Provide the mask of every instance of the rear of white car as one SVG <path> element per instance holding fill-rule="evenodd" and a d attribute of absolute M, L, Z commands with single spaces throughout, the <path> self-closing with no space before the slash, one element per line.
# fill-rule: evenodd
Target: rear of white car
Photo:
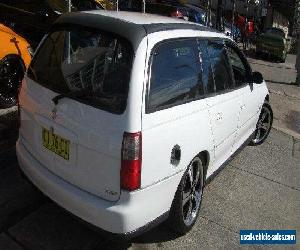
<path fill-rule="evenodd" d="M 130 191 L 139 189 L 141 184 L 141 155 L 142 151 L 141 116 L 136 114 L 141 114 L 143 71 L 139 71 L 145 62 L 146 38 L 137 48 L 125 37 L 99 28 L 83 27 L 76 24 L 69 25 L 68 20 L 57 26 L 49 33 L 38 50 L 20 90 L 20 135 L 17 145 L 18 157 L 21 167 L 25 173 L 40 189 L 63 207 L 89 222 L 114 233 L 126 233 L 134 230 L 152 220 L 153 216 L 144 220 L 135 222 L 136 218 L 129 216 L 138 213 L 136 206 L 142 207 L 140 203 L 132 201 L 138 198 L 140 192 L 130 193 Z M 130 227 L 126 220 L 131 220 Z"/>

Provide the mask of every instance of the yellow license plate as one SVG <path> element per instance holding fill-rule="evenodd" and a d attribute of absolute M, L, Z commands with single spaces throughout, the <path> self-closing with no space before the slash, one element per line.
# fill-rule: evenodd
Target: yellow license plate
<path fill-rule="evenodd" d="M 60 136 L 55 134 L 51 131 L 47 129 L 43 128 L 42 131 L 42 143 L 44 147 L 58 155 L 66 160 L 69 160 L 69 153 L 70 145 L 70 141 L 61 137 Z"/>

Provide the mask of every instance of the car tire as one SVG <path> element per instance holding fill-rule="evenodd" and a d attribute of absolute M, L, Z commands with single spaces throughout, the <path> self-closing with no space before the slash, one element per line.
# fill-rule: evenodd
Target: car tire
<path fill-rule="evenodd" d="M 23 61 L 17 56 L 13 55 L 9 55 L 5 57 L 0 61 L 0 108 L 8 108 L 13 106 L 16 105 L 17 101 L 17 96 L 19 87 L 24 76 L 25 71 L 25 67 Z"/>
<path fill-rule="evenodd" d="M 179 235 L 184 235 L 192 228 L 196 221 L 198 216 L 201 205 L 204 183 L 204 173 L 203 162 L 199 156 L 197 156 L 192 160 L 184 174 L 181 180 L 175 195 L 171 208 L 169 217 L 168 222 L 169 227 Z"/>
<path fill-rule="evenodd" d="M 267 138 L 271 130 L 273 122 L 273 112 L 271 107 L 269 103 L 267 102 L 265 102 L 262 107 L 260 115 L 257 123 L 255 132 L 254 132 L 252 140 L 251 140 L 249 145 L 254 146 L 261 145 Z"/>

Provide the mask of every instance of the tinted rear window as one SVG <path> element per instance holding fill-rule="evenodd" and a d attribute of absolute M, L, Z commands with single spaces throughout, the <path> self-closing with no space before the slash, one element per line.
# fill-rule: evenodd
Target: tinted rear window
<path fill-rule="evenodd" d="M 34 58 L 28 71 L 28 77 L 47 88 L 52 90 L 60 94 L 77 93 L 84 93 L 77 100 L 104 110 L 114 113 L 123 113 L 126 107 L 127 97 L 133 57 L 133 51 L 130 43 L 126 40 L 115 35 L 97 30 L 80 27 L 73 27 L 71 28 L 58 30 L 51 33 L 47 36 Z"/>
<path fill-rule="evenodd" d="M 150 88 L 148 100 L 148 108 L 149 112 L 156 110 L 162 109 L 181 104 L 201 98 L 204 94 L 204 89 L 202 81 L 202 74 L 200 64 L 201 59 L 198 51 L 198 47 L 196 39 L 186 39 L 181 40 L 165 42 L 159 45 L 154 49 L 151 68 L 151 73 Z"/>

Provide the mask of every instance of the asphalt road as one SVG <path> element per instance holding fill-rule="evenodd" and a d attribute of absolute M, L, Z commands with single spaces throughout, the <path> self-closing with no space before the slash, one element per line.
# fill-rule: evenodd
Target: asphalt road
<path fill-rule="evenodd" d="M 15 154 L 14 142 L 17 136 L 14 130 L 2 132 L 0 123 L 0 250 L 21 249 L 37 250 L 46 249 L 146 249 L 165 248 L 188 249 L 234 249 L 241 248 L 239 241 L 239 230 L 244 229 L 297 229 L 298 245 L 290 247 L 289 249 L 300 249 L 299 237 L 300 225 L 300 141 L 289 135 L 273 129 L 268 139 L 263 145 L 256 147 L 247 147 L 231 161 L 205 189 L 202 206 L 199 218 L 193 230 L 183 237 L 179 237 L 163 224 L 149 232 L 139 237 L 127 242 L 111 239 L 96 232 L 87 227 L 43 195 L 21 176 Z M 273 84 L 281 86 L 293 81 L 295 75 L 292 71 L 293 58 L 289 57 L 286 65 L 258 60 L 252 60 L 252 64 L 263 72 L 264 76 Z M 285 111 L 278 113 L 276 108 L 276 117 L 280 117 Z M 282 100 L 283 96 L 278 95 L 278 99 Z"/>

